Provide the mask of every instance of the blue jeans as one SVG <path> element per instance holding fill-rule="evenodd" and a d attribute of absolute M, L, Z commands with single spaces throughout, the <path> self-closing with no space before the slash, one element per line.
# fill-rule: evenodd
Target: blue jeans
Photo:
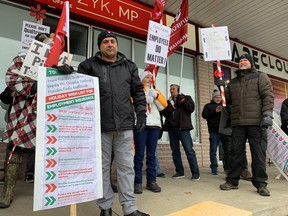
<path fill-rule="evenodd" d="M 135 154 L 134 159 L 135 182 L 136 183 L 142 183 L 142 172 L 144 156 L 145 149 L 146 147 L 146 163 L 147 183 L 156 182 L 155 156 L 155 152 L 157 147 L 158 139 L 160 128 L 151 128 L 147 127 L 140 133 L 135 130 L 134 131 Z"/>
<path fill-rule="evenodd" d="M 216 170 L 218 166 L 217 155 L 217 149 L 221 140 L 221 134 L 220 134 L 217 132 L 211 132 L 209 133 L 210 149 L 210 167 L 211 169 L 215 169 L 216 167 Z"/>
<path fill-rule="evenodd" d="M 162 169 L 161 169 L 158 157 L 158 150 L 156 147 L 155 156 L 155 162 L 156 176 L 162 173 L 163 173 Z"/>
<path fill-rule="evenodd" d="M 172 152 L 172 156 L 174 164 L 176 168 L 176 172 L 180 175 L 184 175 L 184 169 L 181 156 L 180 147 L 180 140 L 181 142 L 183 147 L 187 158 L 192 175 L 192 176 L 196 178 L 200 176 L 199 169 L 195 152 L 193 148 L 193 144 L 189 129 L 187 130 L 182 131 L 177 128 L 169 128 L 168 132 L 170 141 L 170 145 Z"/>

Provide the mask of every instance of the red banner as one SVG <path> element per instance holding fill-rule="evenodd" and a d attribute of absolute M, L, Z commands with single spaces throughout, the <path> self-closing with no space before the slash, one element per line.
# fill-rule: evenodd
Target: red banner
<path fill-rule="evenodd" d="M 169 56 L 179 47 L 185 42 L 188 40 L 188 0 L 183 0 L 179 11 L 175 17 L 174 20 L 173 24 L 171 26 L 171 33 L 169 45 L 168 56 Z"/>
<path fill-rule="evenodd" d="M 165 0 L 155 0 L 155 3 L 153 12 L 153 16 L 152 20 L 159 23 L 162 17 L 164 10 Z"/>
<path fill-rule="evenodd" d="M 58 66 L 58 61 L 61 53 L 64 51 L 65 43 L 65 36 L 68 36 L 69 38 L 69 3 L 70 2 L 66 1 L 63 6 L 62 14 L 61 15 L 56 31 L 54 36 L 53 43 L 47 57 L 46 61 L 45 66 L 50 67 L 52 67 L 54 65 Z"/>

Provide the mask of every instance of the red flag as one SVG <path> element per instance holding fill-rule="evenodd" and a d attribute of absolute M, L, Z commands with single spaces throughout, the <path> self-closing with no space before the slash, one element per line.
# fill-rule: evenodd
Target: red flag
<path fill-rule="evenodd" d="M 155 3 L 153 13 L 152 20 L 159 23 L 163 14 L 164 10 L 165 0 L 155 0 Z"/>
<path fill-rule="evenodd" d="M 179 11 L 177 15 L 175 16 L 173 24 L 171 26 L 171 33 L 169 45 L 168 56 L 169 56 L 179 47 L 185 42 L 188 40 L 188 0 L 183 0 Z"/>
<path fill-rule="evenodd" d="M 54 65 L 58 65 L 58 62 L 60 54 L 64 51 L 65 44 L 65 40 L 64 36 L 69 37 L 69 1 L 65 1 L 59 22 L 54 36 L 53 43 L 48 54 L 46 61 L 45 66 L 50 67 L 52 67 Z"/>

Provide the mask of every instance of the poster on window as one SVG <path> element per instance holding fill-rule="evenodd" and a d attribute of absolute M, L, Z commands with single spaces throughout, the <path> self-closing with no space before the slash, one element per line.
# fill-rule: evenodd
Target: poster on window
<path fill-rule="evenodd" d="M 231 60 L 232 58 L 230 45 L 228 27 L 226 26 L 220 26 L 222 27 L 201 28 L 200 31 L 202 42 L 204 60 L 206 61 L 227 60 Z"/>
<path fill-rule="evenodd" d="M 288 137 L 277 124 L 277 123 L 273 122 L 273 125 L 267 129 L 268 140 L 267 151 L 268 156 L 279 170 L 284 177 L 288 180 Z"/>
<path fill-rule="evenodd" d="M 63 75 L 58 70 L 53 68 L 39 67 L 39 73 L 37 99 L 37 136 L 36 161 L 34 191 L 34 211 L 55 208 L 68 205 L 86 202 L 98 199 L 103 196 L 102 179 L 101 143 L 100 120 L 99 89 L 98 78 L 77 73 L 73 73 L 69 75 Z"/>

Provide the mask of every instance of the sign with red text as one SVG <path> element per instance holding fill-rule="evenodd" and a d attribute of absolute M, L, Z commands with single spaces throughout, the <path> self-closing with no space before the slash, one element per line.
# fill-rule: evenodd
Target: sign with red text
<path fill-rule="evenodd" d="M 168 52 L 170 36 L 171 32 L 171 28 L 170 28 L 166 26 L 150 20 L 149 24 L 146 47 L 145 56 L 145 63 L 152 64 L 163 67 L 167 66 L 166 65 Z"/>
<path fill-rule="evenodd" d="M 274 162 L 275 166 L 279 169 L 282 175 L 288 180 L 288 137 L 280 127 L 274 122 L 273 121 L 273 126 L 269 127 L 267 130 L 268 138 L 267 153 L 270 159 Z"/>
<path fill-rule="evenodd" d="M 70 12 L 72 15 L 75 14 L 95 20 L 95 21 L 105 23 L 107 27 L 110 25 L 124 29 L 144 35 L 148 34 L 147 33 L 148 25 L 148 20 L 152 19 L 153 8 L 146 7 L 136 2 L 129 0 L 100 0 L 78 0 L 74 1 L 70 1 Z M 40 2 L 47 5 L 58 8 L 63 8 L 64 1 L 48 0 L 35 0 L 36 2 Z"/>
<path fill-rule="evenodd" d="M 101 141 L 100 122 L 99 89 L 98 78 L 76 73 L 65 75 L 61 74 L 58 70 L 53 68 L 39 67 L 39 73 L 37 99 L 37 136 L 36 161 L 34 191 L 34 211 L 53 208 L 96 200 L 103 196 L 102 179 Z"/>

